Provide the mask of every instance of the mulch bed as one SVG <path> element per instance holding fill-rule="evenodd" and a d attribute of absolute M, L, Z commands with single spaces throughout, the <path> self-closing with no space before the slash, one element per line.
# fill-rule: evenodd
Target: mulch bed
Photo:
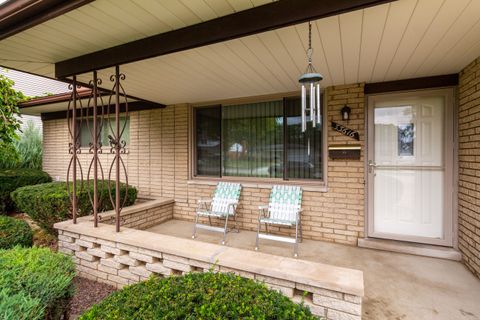
<path fill-rule="evenodd" d="M 77 277 L 73 280 L 76 287 L 75 293 L 71 302 L 70 313 L 70 319 L 75 319 L 85 311 L 95 304 L 99 302 L 117 289 L 112 286 L 91 280 L 81 277 Z"/>

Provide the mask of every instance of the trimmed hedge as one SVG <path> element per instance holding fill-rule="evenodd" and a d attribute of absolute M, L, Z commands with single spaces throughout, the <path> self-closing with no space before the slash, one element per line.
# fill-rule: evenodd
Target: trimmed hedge
<path fill-rule="evenodd" d="M 53 226 L 55 223 L 67 220 L 72 218 L 72 208 L 70 199 L 68 195 L 66 182 L 53 182 L 38 185 L 22 187 L 12 192 L 11 196 L 18 208 L 27 214 L 43 229 L 49 233 L 56 234 Z M 87 184 L 82 188 L 79 180 L 77 189 L 78 203 L 78 216 L 84 216 L 92 214 L 93 210 L 88 193 Z M 112 210 L 107 181 L 98 181 L 98 208 L 99 212 Z M 135 202 L 137 195 L 137 189 L 129 185 L 127 199 L 125 205 L 131 205 Z M 121 183 L 120 191 L 122 202 L 126 192 L 126 185 Z M 115 182 L 111 183 L 111 193 L 113 200 L 115 197 Z M 90 183 L 91 194 L 93 195 L 93 183 Z"/>
<path fill-rule="evenodd" d="M 75 269 L 74 264 L 70 257 L 54 252 L 47 248 L 23 248 L 17 247 L 9 250 L 0 250 L 0 319 L 13 320 L 61 319 L 67 308 L 74 291 L 73 279 L 75 275 Z"/>
<path fill-rule="evenodd" d="M 230 319 L 316 319 L 306 307 L 293 302 L 285 296 L 276 291 L 268 289 L 264 284 L 229 273 L 219 273 L 207 272 L 205 273 L 190 273 L 182 277 L 157 278 L 153 277 L 146 281 L 126 287 L 114 293 L 98 304 L 94 306 L 81 316 L 79 320 L 108 319 Z"/>
<path fill-rule="evenodd" d="M 14 203 L 11 198 L 10 195 L 13 191 L 20 187 L 37 184 L 44 183 L 52 181 L 51 177 L 46 173 L 40 170 L 34 169 L 0 169 L 0 214 L 1 214 L 14 209 Z"/>
<path fill-rule="evenodd" d="M 15 246 L 29 247 L 33 245 L 33 232 L 31 228 L 28 223 L 22 220 L 15 219 L 11 217 L 4 216 L 0 216 L 0 249 L 9 249 Z"/>

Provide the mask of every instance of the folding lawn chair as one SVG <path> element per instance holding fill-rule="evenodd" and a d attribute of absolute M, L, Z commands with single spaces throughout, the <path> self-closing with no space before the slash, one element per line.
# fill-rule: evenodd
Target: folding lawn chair
<path fill-rule="evenodd" d="M 289 186 L 277 185 L 272 187 L 269 204 L 265 206 L 259 206 L 259 210 L 258 225 L 255 250 L 259 250 L 259 239 L 267 239 L 277 241 L 292 243 L 294 244 L 294 256 L 298 257 L 298 243 L 301 242 L 302 235 L 301 222 L 301 213 L 302 189 L 297 186 Z M 295 238 L 293 238 L 268 234 L 268 224 L 272 225 L 285 226 L 291 227 L 295 226 Z M 266 233 L 260 233 L 261 224 L 265 224 Z"/>
<path fill-rule="evenodd" d="M 236 208 L 237 208 L 241 191 L 241 185 L 238 183 L 219 182 L 216 188 L 212 200 L 198 200 L 198 204 L 196 212 L 192 239 L 196 238 L 197 228 L 204 229 L 216 232 L 221 232 L 224 234 L 222 244 L 225 244 L 227 232 L 229 231 L 228 226 L 228 218 L 233 217 L 235 224 L 234 229 L 238 232 L 236 217 Z M 211 217 L 225 219 L 224 227 L 216 227 L 211 225 Z M 209 220 L 209 225 L 198 223 L 199 217 L 206 216 Z"/>

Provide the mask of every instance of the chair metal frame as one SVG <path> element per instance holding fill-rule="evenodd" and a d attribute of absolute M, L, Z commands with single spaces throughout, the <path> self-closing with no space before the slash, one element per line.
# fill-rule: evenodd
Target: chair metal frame
<path fill-rule="evenodd" d="M 292 243 L 294 244 L 294 257 L 298 257 L 298 243 L 302 242 L 302 235 L 301 212 L 303 211 L 301 208 L 301 195 L 302 191 L 300 188 L 300 202 L 297 208 L 291 208 L 294 210 L 293 214 L 295 214 L 295 221 L 291 220 L 287 220 L 277 219 L 277 217 L 271 217 L 273 212 L 275 216 L 275 210 L 272 206 L 272 193 L 270 199 L 269 205 L 263 205 L 258 207 L 259 211 L 255 250 L 258 251 L 259 249 L 259 240 L 264 239 L 283 242 Z M 269 234 L 268 229 L 268 224 L 278 226 L 295 227 L 295 238 L 288 237 L 284 236 L 280 236 Z M 263 223 L 265 226 L 265 233 L 261 233 L 261 226 Z M 275 186 L 271 189 L 273 194 L 275 188 L 279 186 Z"/>
<path fill-rule="evenodd" d="M 241 185 L 236 183 L 220 182 L 217 186 L 212 199 L 199 199 L 197 202 L 197 206 L 194 223 L 192 239 L 195 239 L 197 236 L 197 229 L 202 229 L 217 232 L 223 233 L 222 245 L 224 245 L 226 242 L 227 233 L 232 231 L 239 232 L 236 215 L 236 211 L 238 206 L 241 189 Z M 224 211 L 213 211 L 214 203 L 216 200 L 215 195 L 218 191 L 217 189 L 223 185 L 237 185 L 239 188 L 239 194 L 237 200 L 224 201 L 223 206 L 227 209 Z M 224 227 L 217 227 L 212 225 L 212 217 L 221 219 L 225 219 Z M 208 217 L 209 224 L 202 224 L 198 222 L 201 216 Z M 229 230 L 228 226 L 229 216 L 232 216 L 234 223 L 234 228 Z"/>

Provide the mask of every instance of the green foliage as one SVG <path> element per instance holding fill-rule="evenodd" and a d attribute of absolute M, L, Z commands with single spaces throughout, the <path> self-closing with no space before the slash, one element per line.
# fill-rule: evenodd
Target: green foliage
<path fill-rule="evenodd" d="M 208 273 L 190 273 L 182 277 L 154 278 L 125 288 L 112 294 L 100 303 L 94 306 L 80 317 L 80 320 L 107 319 L 246 319 L 316 319 L 307 308 L 293 302 L 285 296 L 276 291 L 269 289 L 263 284 L 231 274 L 207 272 Z"/>
<path fill-rule="evenodd" d="M 20 158 L 20 166 L 23 168 L 42 169 L 42 157 L 43 151 L 42 140 L 42 136 L 39 129 L 35 125 L 32 121 L 29 121 L 26 128 L 25 128 L 20 136 L 20 140 L 15 142 L 15 146 Z"/>
<path fill-rule="evenodd" d="M 46 173 L 40 170 L 32 169 L 0 169 L 0 214 L 14 209 L 14 204 L 10 196 L 11 192 L 15 190 L 20 187 L 37 184 L 41 183 L 50 182 L 51 180 L 50 176 Z"/>
<path fill-rule="evenodd" d="M 14 116 L 19 114 L 19 109 L 18 104 L 27 98 L 20 92 L 13 89 L 14 82 L 3 75 L 0 75 L 0 143 L 10 143 L 18 138 L 16 131 L 20 128 L 21 121 Z"/>
<path fill-rule="evenodd" d="M 55 232 L 53 225 L 58 222 L 64 221 L 72 218 L 72 208 L 70 199 L 67 192 L 67 184 L 64 182 L 54 182 L 24 187 L 18 189 L 11 194 L 12 198 L 19 209 L 27 214 L 42 228 L 49 233 L 54 234 Z M 93 194 L 93 181 L 88 186 L 86 182 L 81 187 L 81 182 L 77 181 L 78 211 L 78 216 L 83 216 L 91 214 L 93 210 L 90 200 L 88 190 Z M 112 180 L 111 185 L 110 195 L 107 181 L 99 181 L 98 186 L 98 208 L 99 212 L 107 211 L 112 209 L 110 197 L 115 198 L 115 184 Z M 136 188 L 129 186 L 125 205 L 132 205 L 135 201 L 137 196 L 137 192 Z M 126 192 L 126 185 L 121 183 L 120 190 L 121 199 L 123 200 Z"/>
<path fill-rule="evenodd" d="M 9 249 L 15 246 L 19 246 L 28 247 L 32 246 L 33 242 L 33 232 L 28 223 L 22 220 L 15 219 L 11 217 L 4 216 L 0 216 L 0 249 Z"/>
<path fill-rule="evenodd" d="M 0 319 L 13 320 L 61 319 L 74 292 L 73 279 L 75 275 L 75 268 L 71 258 L 61 254 L 55 253 L 46 248 L 23 248 L 18 247 L 8 250 L 0 250 Z"/>
<path fill-rule="evenodd" d="M 18 168 L 20 165 L 20 157 L 13 143 L 0 143 L 0 169 L 9 169 Z"/>

